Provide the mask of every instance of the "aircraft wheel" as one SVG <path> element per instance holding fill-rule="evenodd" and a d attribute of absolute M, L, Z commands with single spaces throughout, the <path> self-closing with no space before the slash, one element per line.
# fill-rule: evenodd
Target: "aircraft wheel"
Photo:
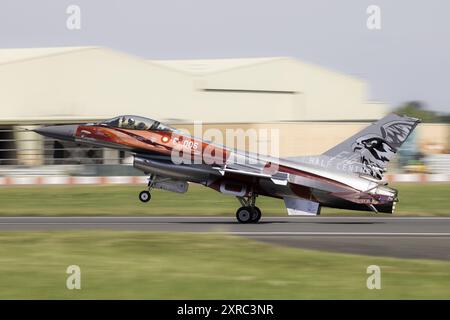
<path fill-rule="evenodd" d="M 244 207 L 239 208 L 236 213 L 236 217 L 239 223 L 250 223 L 251 221 L 253 211 L 251 207 L 244 206 Z"/>
<path fill-rule="evenodd" d="M 253 207 L 252 210 L 253 208 L 253 213 L 251 217 L 251 221 L 252 223 L 256 223 L 260 220 L 262 215 L 261 210 L 257 207 Z"/>
<path fill-rule="evenodd" d="M 139 200 L 142 202 L 146 202 L 150 201 L 151 197 L 151 195 L 149 191 L 143 191 L 139 193 Z"/>

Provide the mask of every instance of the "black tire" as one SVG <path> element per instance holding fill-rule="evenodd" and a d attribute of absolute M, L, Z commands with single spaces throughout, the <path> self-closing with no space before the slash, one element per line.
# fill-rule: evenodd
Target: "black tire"
<path fill-rule="evenodd" d="M 151 196 L 150 192 L 145 190 L 146 191 L 141 191 L 139 194 L 139 199 L 140 201 L 145 203 L 150 201 L 151 200 Z"/>
<path fill-rule="evenodd" d="M 253 208 L 253 213 L 251 218 L 251 222 L 254 223 L 258 223 L 261 218 L 262 214 L 260 209 L 257 207 L 253 207 L 252 210 Z"/>
<path fill-rule="evenodd" d="M 241 207 L 237 210 L 236 215 L 236 219 L 237 219 L 239 223 L 250 223 L 252 217 L 253 211 L 251 207 Z"/>

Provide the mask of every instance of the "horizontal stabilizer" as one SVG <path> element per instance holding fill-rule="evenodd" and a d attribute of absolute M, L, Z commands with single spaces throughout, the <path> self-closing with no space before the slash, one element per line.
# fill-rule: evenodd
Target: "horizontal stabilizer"
<path fill-rule="evenodd" d="M 309 216 L 315 216 L 320 214 L 320 204 L 317 202 L 312 201 L 304 199 L 296 198 L 285 197 L 284 200 L 288 213 L 288 215 Z"/>

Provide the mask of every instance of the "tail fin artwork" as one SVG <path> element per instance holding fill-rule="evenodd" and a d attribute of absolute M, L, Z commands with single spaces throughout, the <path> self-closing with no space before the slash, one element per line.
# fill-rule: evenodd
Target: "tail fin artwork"
<path fill-rule="evenodd" d="M 327 151 L 323 155 L 333 159 L 338 159 L 342 161 L 347 161 L 357 165 L 360 169 L 360 173 L 372 176 L 373 178 L 382 179 L 382 175 L 385 170 L 388 163 L 408 137 L 420 121 L 419 119 L 393 114 L 389 114 L 346 140 Z"/>

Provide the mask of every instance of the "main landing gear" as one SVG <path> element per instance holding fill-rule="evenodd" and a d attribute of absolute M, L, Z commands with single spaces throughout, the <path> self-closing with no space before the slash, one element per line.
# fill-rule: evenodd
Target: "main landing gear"
<path fill-rule="evenodd" d="M 150 201 L 151 199 L 151 194 L 150 192 L 153 186 L 156 176 L 154 175 L 150 175 L 150 176 L 148 179 L 148 190 L 141 191 L 139 194 L 139 199 L 140 201 L 145 203 Z"/>
<path fill-rule="evenodd" d="M 237 197 L 242 206 L 237 210 L 236 215 L 238 222 L 243 223 L 256 223 L 260 220 L 261 216 L 261 210 L 257 207 L 255 206 L 256 200 L 256 194 L 252 194 L 251 196 L 247 197 Z"/>

